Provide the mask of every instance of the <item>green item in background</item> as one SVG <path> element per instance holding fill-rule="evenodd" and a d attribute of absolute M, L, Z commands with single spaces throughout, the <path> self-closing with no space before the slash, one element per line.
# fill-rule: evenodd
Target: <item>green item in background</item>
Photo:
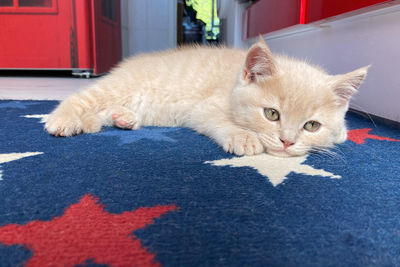
<path fill-rule="evenodd" d="M 217 14 L 216 0 L 186 0 L 186 5 L 191 6 L 197 12 L 196 17 L 196 19 L 202 20 L 206 25 L 205 27 L 207 32 L 206 39 L 211 40 L 216 40 L 219 33 L 219 27 L 220 21 Z M 214 4 L 214 8 L 213 10 L 213 6 Z M 214 17 L 213 15 L 214 12 Z"/>

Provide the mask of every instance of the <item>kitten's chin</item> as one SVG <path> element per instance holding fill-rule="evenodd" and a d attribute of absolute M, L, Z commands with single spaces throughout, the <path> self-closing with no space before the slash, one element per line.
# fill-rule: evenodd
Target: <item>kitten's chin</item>
<path fill-rule="evenodd" d="M 274 156 L 283 157 L 293 157 L 298 156 L 300 155 L 292 154 L 289 152 L 285 150 L 281 150 L 267 149 L 267 153 Z"/>

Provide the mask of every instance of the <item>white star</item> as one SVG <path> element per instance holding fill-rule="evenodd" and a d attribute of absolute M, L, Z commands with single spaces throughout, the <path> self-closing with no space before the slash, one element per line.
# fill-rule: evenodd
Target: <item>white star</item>
<path fill-rule="evenodd" d="M 18 160 L 25 157 L 35 156 L 36 155 L 43 154 L 43 152 L 27 152 L 25 153 L 16 153 L 0 154 L 0 164 L 16 160 Z M 2 170 L 0 170 L 0 180 L 2 180 Z"/>
<path fill-rule="evenodd" d="M 40 122 L 41 123 L 45 123 L 47 119 L 49 116 L 49 114 L 35 114 L 31 115 L 27 115 L 23 116 L 20 117 L 30 118 L 41 119 Z"/>
<path fill-rule="evenodd" d="M 237 157 L 229 159 L 224 159 L 204 162 L 217 166 L 246 167 L 251 167 L 259 172 L 261 175 L 266 176 L 273 185 L 276 186 L 283 182 L 287 177 L 288 174 L 292 172 L 309 175 L 318 175 L 326 177 L 335 178 L 341 178 L 341 176 L 325 171 L 321 169 L 315 169 L 311 166 L 302 163 L 307 159 L 307 156 L 282 158 L 280 157 L 276 157 L 266 154 L 259 154 L 261 155 L 249 156 Z"/>

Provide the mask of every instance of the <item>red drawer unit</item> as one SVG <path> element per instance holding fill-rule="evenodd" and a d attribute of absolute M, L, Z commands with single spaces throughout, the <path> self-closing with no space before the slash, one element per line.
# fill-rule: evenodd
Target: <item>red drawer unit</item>
<path fill-rule="evenodd" d="M 304 1 L 296 0 L 259 0 L 246 9 L 243 15 L 242 34 L 243 39 L 252 38 L 258 36 L 259 34 L 263 34 L 274 31 L 301 23 L 302 15 L 301 17 L 302 9 L 304 13 Z"/>
<path fill-rule="evenodd" d="M 253 38 L 259 35 L 282 29 L 299 24 L 304 24 L 313 22 L 333 16 L 377 4 L 393 1 L 394 0 L 308 0 L 258 0 L 246 9 L 243 15 L 242 34 L 243 39 Z"/>
<path fill-rule="evenodd" d="M 390 0 L 331 0 L 307 0 L 307 6 L 306 17 L 305 22 L 308 23 L 345 13 L 351 11 L 366 7 L 392 1 Z"/>
<path fill-rule="evenodd" d="M 0 69 L 70 70 L 75 74 L 92 74 L 97 75 L 106 72 L 121 59 L 120 0 L 0 0 Z"/>

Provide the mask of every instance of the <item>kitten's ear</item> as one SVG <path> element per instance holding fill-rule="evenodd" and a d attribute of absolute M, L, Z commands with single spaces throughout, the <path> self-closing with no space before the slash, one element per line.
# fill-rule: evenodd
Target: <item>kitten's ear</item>
<path fill-rule="evenodd" d="M 334 76 L 336 80 L 333 87 L 334 92 L 337 97 L 337 101 L 336 101 L 339 106 L 346 106 L 349 102 L 351 97 L 355 94 L 365 78 L 369 69 L 370 65 L 356 70 L 355 70 L 346 74 Z"/>
<path fill-rule="evenodd" d="M 272 54 L 270 50 L 263 39 L 261 37 L 258 42 L 251 46 L 247 53 L 246 60 L 243 69 L 242 78 L 247 82 L 253 82 L 262 77 L 272 76 L 276 73 L 276 69 Z"/>

